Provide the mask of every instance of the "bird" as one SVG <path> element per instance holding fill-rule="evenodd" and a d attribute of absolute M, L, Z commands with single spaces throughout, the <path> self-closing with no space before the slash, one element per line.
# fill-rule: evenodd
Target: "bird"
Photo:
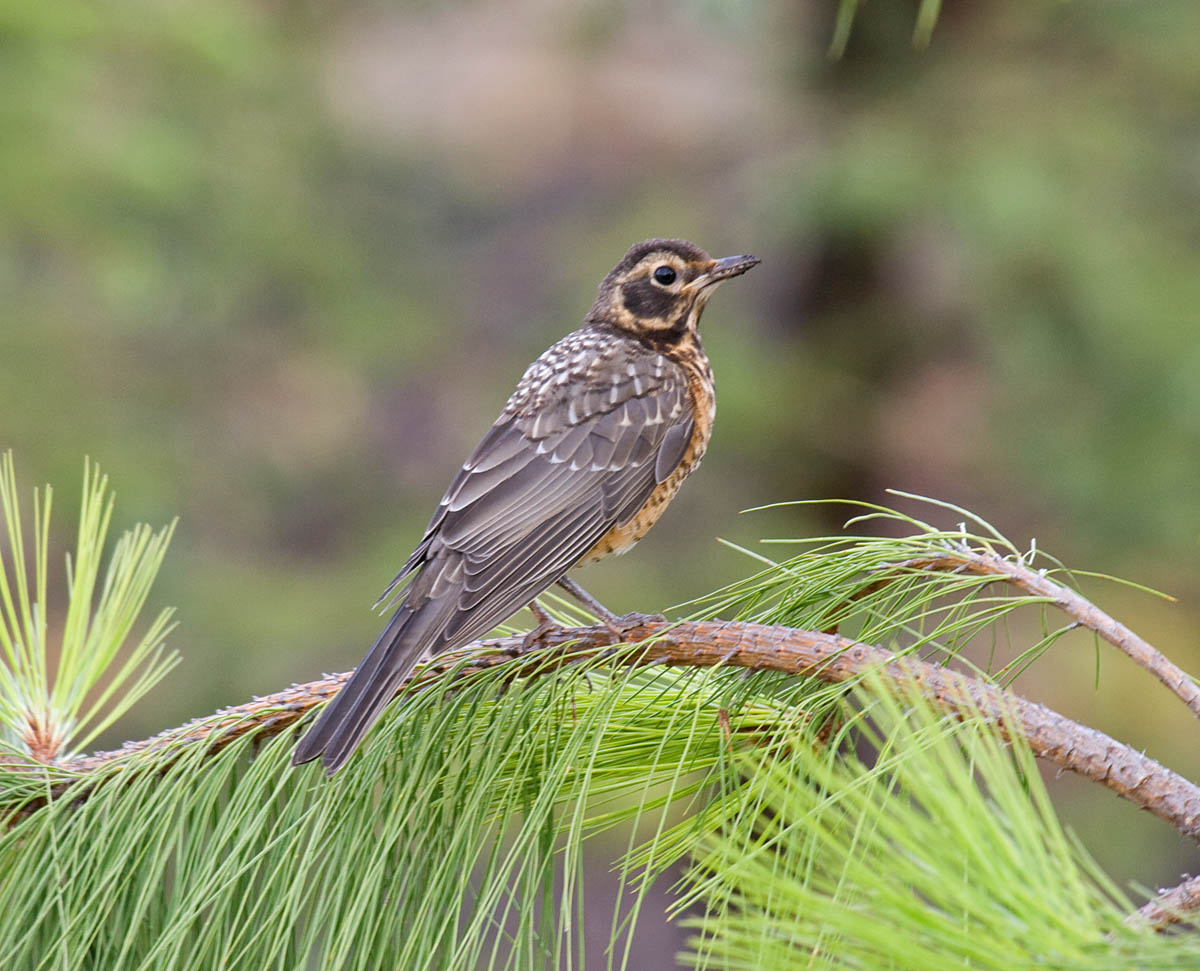
<path fill-rule="evenodd" d="M 557 583 L 618 632 L 629 629 L 566 574 L 575 567 L 628 551 L 648 532 L 705 454 L 715 415 L 714 377 L 697 329 L 700 317 L 717 284 L 746 272 L 761 261 L 749 254 L 717 259 L 683 239 L 654 238 L 635 244 L 603 279 L 582 327 L 553 344 L 527 368 L 500 414 L 452 480 L 418 544 L 375 606 L 395 610 L 367 655 L 294 748 L 293 766 L 320 758 L 328 776 L 340 770 L 420 660 L 462 647 L 528 605 L 542 624 L 550 621 L 535 599 Z"/>

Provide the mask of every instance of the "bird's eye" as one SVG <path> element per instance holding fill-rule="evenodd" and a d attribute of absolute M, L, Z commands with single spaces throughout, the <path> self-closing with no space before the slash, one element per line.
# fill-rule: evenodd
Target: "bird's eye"
<path fill-rule="evenodd" d="M 676 278 L 676 271 L 671 267 L 667 265 L 661 265 L 654 270 L 653 277 L 656 282 L 664 286 L 668 286 L 674 282 Z"/>

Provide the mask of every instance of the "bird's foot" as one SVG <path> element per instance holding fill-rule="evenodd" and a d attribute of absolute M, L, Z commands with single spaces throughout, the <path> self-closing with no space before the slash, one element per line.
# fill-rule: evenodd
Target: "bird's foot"
<path fill-rule="evenodd" d="M 664 615 L 633 612 L 622 615 L 616 615 L 597 603 L 591 605 L 599 617 L 600 623 L 609 630 L 617 640 L 624 642 L 631 630 L 650 624 L 665 623 L 666 619 Z M 563 625 L 556 620 L 535 601 L 527 605 L 536 622 L 534 627 L 524 635 L 521 649 L 523 653 L 541 646 L 547 634 L 565 629 Z"/>
<path fill-rule="evenodd" d="M 649 614 L 637 612 L 632 612 L 620 616 L 611 615 L 601 618 L 601 622 L 617 637 L 624 640 L 629 631 L 646 625 L 666 622 L 666 616 L 659 614 Z"/>
<path fill-rule="evenodd" d="M 521 653 L 525 653 L 541 647 L 546 636 L 560 629 L 561 625 L 555 623 L 545 624 L 539 623 L 525 634 L 522 641 Z"/>
<path fill-rule="evenodd" d="M 615 636 L 623 641 L 628 631 L 646 624 L 665 622 L 666 618 L 662 615 L 633 612 L 623 615 L 616 615 L 570 578 L 564 577 L 558 581 L 559 585 L 599 618 L 600 622 Z"/>

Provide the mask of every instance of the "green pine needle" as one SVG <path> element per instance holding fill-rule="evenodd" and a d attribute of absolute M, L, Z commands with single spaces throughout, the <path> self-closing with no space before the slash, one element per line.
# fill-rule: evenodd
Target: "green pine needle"
<path fill-rule="evenodd" d="M 82 501 L 75 556 L 67 555 L 65 615 L 58 643 L 51 645 L 46 618 L 51 608 L 48 574 L 52 489 L 33 490 L 33 560 L 25 543 L 12 451 L 0 454 L 0 508 L 7 537 L 7 562 L 0 556 L 0 726 L 5 744 L 43 761 L 61 758 L 72 750 L 87 746 L 145 694 L 174 666 L 177 656 L 164 650 L 165 639 L 173 627 L 171 608 L 161 611 L 132 647 L 126 646 L 169 544 L 175 523 L 156 532 L 142 523 L 119 537 L 104 569 L 104 548 L 114 508 L 107 480 L 92 463 L 85 461 Z"/>
<path fill-rule="evenodd" d="M 845 747 L 798 745 L 785 756 L 766 762 L 759 753 L 741 753 L 738 760 L 754 796 L 693 848 L 693 865 L 675 909 L 700 908 L 705 916 L 689 921 L 697 930 L 689 963 L 698 968 L 773 969 L 864 968 L 993 969 L 1040 967 L 1091 969 L 1195 967 L 1200 958 L 1200 943 L 1194 938 L 1165 938 L 1133 930 L 1123 922 L 1133 905 L 1057 821 L 1031 753 L 1021 741 L 1007 742 L 989 719 L 949 722 L 916 692 L 898 698 L 869 677 L 858 691 L 854 733 L 876 753 L 873 762 L 865 762 Z"/>
<path fill-rule="evenodd" d="M 621 891 L 609 924 L 605 968 L 628 968 L 633 936 L 646 918 L 649 889 L 676 878 L 671 918 L 690 922 L 696 933 L 684 962 L 701 968 L 1185 968 L 1200 965 L 1200 946 L 1190 936 L 1165 937 L 1132 930 L 1121 920 L 1134 906 L 1058 822 L 1028 750 L 982 717 L 950 722 L 918 696 L 892 698 L 868 676 L 856 685 L 823 684 L 774 672 L 625 666 L 637 644 L 610 656 L 548 657 L 542 672 L 526 656 L 480 670 L 460 665 L 389 711 L 342 773 L 327 780 L 317 767 L 289 767 L 294 735 L 245 735 L 217 750 L 187 737 L 118 758 L 75 780 L 61 765 L 31 771 L 0 758 L 0 968 L 169 971 L 318 968 L 575 969 L 585 966 L 584 931 L 594 855 L 616 867 Z M 792 558 L 776 563 L 754 554 L 760 572 L 691 606 L 699 619 L 720 615 L 824 630 L 832 624 L 895 649 L 947 659 L 980 640 L 1012 650 L 1006 673 L 1034 660 L 1058 638 L 1044 600 L 970 574 L 895 570 L 895 564 L 949 550 L 988 550 L 1029 563 L 1044 553 L 1018 549 L 985 523 L 945 504 L 965 525 L 948 531 L 881 507 L 865 507 L 858 523 L 883 516 L 907 524 L 908 537 L 806 539 Z M 71 598 L 88 596 L 67 622 L 76 646 L 109 651 L 107 664 L 79 657 L 65 669 L 82 680 L 129 667 L 109 649 L 130 626 L 169 533 L 130 533 L 100 585 L 99 551 L 111 506 L 90 470 Z M 36 526 L 32 589 L 28 589 L 9 460 L 3 500 L 15 568 L 0 592 L 8 667 L 35 684 L 46 655 L 35 650 L 45 595 L 45 525 Z M 1004 628 L 1017 611 L 1040 619 L 1031 642 Z M 109 691 L 110 711 L 146 683 L 145 674 Z M 49 698 L 94 698 L 95 691 L 53 691 Z M 165 618 L 140 643 L 159 644 Z"/>

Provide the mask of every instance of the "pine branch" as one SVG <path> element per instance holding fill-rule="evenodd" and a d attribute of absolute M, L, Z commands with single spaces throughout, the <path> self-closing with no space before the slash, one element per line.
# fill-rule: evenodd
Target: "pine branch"
<path fill-rule="evenodd" d="M 907 570 L 922 572 L 965 572 L 980 576 L 993 576 L 1032 596 L 1042 597 L 1061 609 L 1081 626 L 1098 634 L 1156 677 L 1183 701 L 1194 714 L 1200 717 L 1200 688 L 1192 678 L 1141 637 L 1073 590 L 1049 579 L 1045 572 L 1030 569 L 1024 563 L 992 553 L 964 548 L 934 556 L 922 556 L 894 565 L 897 573 Z M 890 581 L 885 577 L 867 589 L 876 590 Z"/>
<path fill-rule="evenodd" d="M 614 635 L 603 626 L 552 630 L 531 644 L 519 636 L 481 641 L 440 659 L 437 668 L 425 668 L 412 683 L 416 687 L 456 667 L 460 676 L 516 661 L 512 677 L 537 675 L 585 658 L 610 652 L 616 662 L 631 665 L 705 666 L 728 665 L 754 670 L 774 670 L 834 683 L 856 680 L 869 670 L 877 670 L 884 686 L 907 691 L 915 684 L 930 702 L 956 718 L 980 714 L 995 721 L 1008 736 L 1014 724 L 1037 756 L 1099 783 L 1194 838 L 1200 838 L 1200 788 L 1151 759 L 1104 734 L 980 679 L 833 634 L 749 623 L 714 622 L 648 623 L 628 631 L 629 641 L 638 645 L 636 650 L 615 651 Z M 134 763 L 139 755 L 184 743 L 207 744 L 213 753 L 250 732 L 263 739 L 287 730 L 315 705 L 332 697 L 349 675 L 341 674 L 304 684 L 223 711 L 118 750 L 73 759 L 58 766 L 74 774 L 85 774 L 118 759 Z M 55 791 L 61 792 L 71 783 L 63 782 Z"/>
<path fill-rule="evenodd" d="M 1127 919 L 1127 923 L 1135 927 L 1148 926 L 1158 932 L 1163 932 L 1173 925 L 1185 921 L 1187 914 L 1200 910 L 1200 876 L 1193 876 L 1171 889 L 1160 892 L 1159 896 L 1145 904 Z"/>

